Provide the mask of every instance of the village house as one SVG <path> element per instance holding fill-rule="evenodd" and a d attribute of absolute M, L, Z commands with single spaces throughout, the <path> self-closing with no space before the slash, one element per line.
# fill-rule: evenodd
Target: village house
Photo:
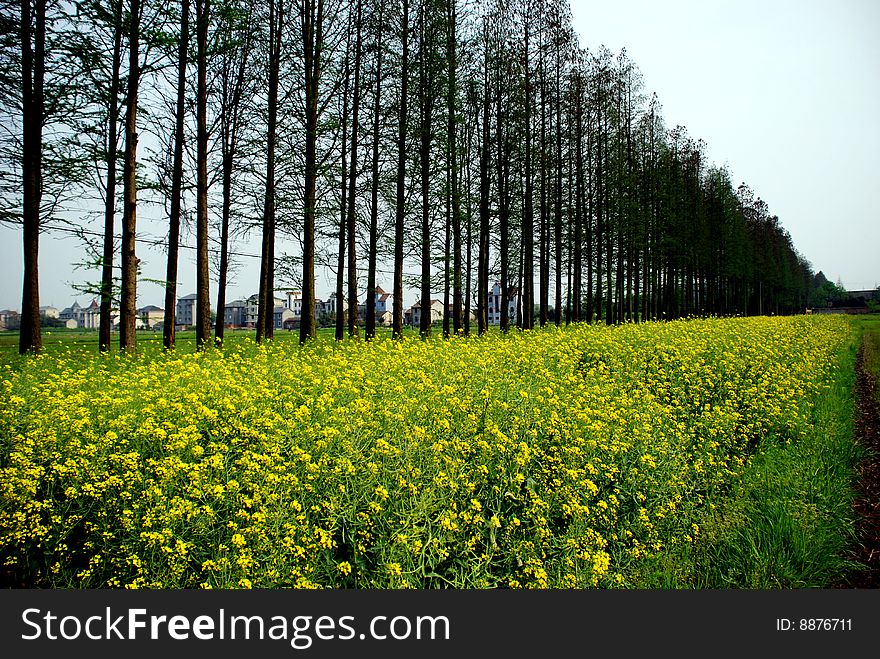
<path fill-rule="evenodd" d="M 144 329 L 156 329 L 161 326 L 164 321 L 164 309 L 161 308 L 154 305 L 147 305 L 137 310 L 140 327 Z"/>
<path fill-rule="evenodd" d="M 328 299 L 322 303 L 322 307 L 321 312 L 329 316 L 330 315 L 335 316 L 338 307 L 344 314 L 348 307 L 347 302 L 344 298 L 338 306 L 337 304 L 336 293 L 331 293 Z"/>
<path fill-rule="evenodd" d="M 496 281 L 493 286 L 488 295 L 488 325 L 500 325 L 502 316 L 501 303 L 502 305 L 502 290 L 500 281 Z M 515 287 L 508 287 L 508 308 L 507 312 L 508 324 L 513 325 L 516 321 L 516 316 L 518 289 Z"/>
<path fill-rule="evenodd" d="M 259 294 L 255 293 L 247 298 L 246 303 L 244 323 L 244 327 L 256 328 L 259 312 Z M 285 299 L 277 297 L 273 297 L 273 309 L 279 307 L 285 307 L 286 303 Z"/>
<path fill-rule="evenodd" d="M 196 311 L 195 311 L 197 296 L 196 294 L 191 294 L 178 298 L 176 304 L 176 315 L 175 322 L 177 326 L 187 327 L 192 326 L 195 322 Z"/>
<path fill-rule="evenodd" d="M 246 300 L 240 299 L 229 302 L 225 305 L 224 314 L 224 325 L 228 328 L 237 328 L 245 326 L 247 304 Z"/>
<path fill-rule="evenodd" d="M 386 311 L 391 311 L 390 307 L 393 303 L 393 295 L 385 291 L 380 287 L 377 286 L 375 290 L 375 309 L 377 318 L 382 315 L 384 315 Z"/>
<path fill-rule="evenodd" d="M 280 329 L 289 328 L 295 320 L 300 318 L 296 315 L 293 310 L 283 305 L 280 306 L 276 306 L 273 311 L 273 325 L 275 329 Z"/>
<path fill-rule="evenodd" d="M 6 309 L 0 311 L 0 329 L 18 329 L 20 326 L 20 315 L 17 311 Z"/>
<path fill-rule="evenodd" d="M 409 309 L 404 312 L 404 324 L 413 327 L 420 327 L 421 323 L 422 307 L 420 301 L 416 301 Z M 443 319 L 443 301 L 436 299 L 432 299 L 430 308 L 431 320 L 432 323 Z"/>
<path fill-rule="evenodd" d="M 71 306 L 61 310 L 58 314 L 59 319 L 64 322 L 66 327 L 71 328 L 94 330 L 98 329 L 100 322 L 100 306 L 95 298 L 88 306 L 82 307 L 76 300 Z"/>

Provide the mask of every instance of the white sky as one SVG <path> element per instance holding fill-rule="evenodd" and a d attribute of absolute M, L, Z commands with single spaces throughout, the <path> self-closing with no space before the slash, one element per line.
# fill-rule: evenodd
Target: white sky
<path fill-rule="evenodd" d="M 623 46 L 643 73 L 646 91 L 658 93 L 667 126 L 684 125 L 691 136 L 706 141 L 709 161 L 729 168 L 735 186 L 744 181 L 760 196 L 791 234 L 796 248 L 832 281 L 841 280 L 848 289 L 873 288 L 880 283 L 880 218 L 877 199 L 880 185 L 880 2 L 873 0 L 624 0 L 589 2 L 573 0 L 574 25 L 583 45 L 595 50 L 602 43 L 615 53 Z M 98 273 L 72 269 L 70 264 L 81 259 L 76 239 L 48 233 L 41 238 L 41 304 L 63 308 L 76 300 L 89 301 L 71 290 L 70 283 L 98 279 Z M 20 232 L 0 225 L 0 308 L 20 309 L 22 268 Z M 243 259 L 245 265 L 227 294 L 228 301 L 256 291 L 256 259 Z M 164 277 L 164 253 L 139 247 L 145 277 Z M 181 257 L 179 293 L 194 292 L 194 255 L 185 251 Z M 157 284 L 146 282 L 139 285 L 138 305 L 163 304 L 163 291 Z M 326 297 L 333 285 L 328 274 L 319 273 L 317 297 Z M 145 221 L 154 211 L 144 210 L 139 230 L 162 236 L 164 230 Z M 239 247 L 244 251 L 256 251 L 256 245 Z M 390 278 L 378 283 L 390 290 Z"/>
<path fill-rule="evenodd" d="M 791 233 L 795 247 L 833 282 L 839 278 L 848 289 L 875 288 L 880 282 L 880 214 L 877 197 L 880 189 L 880 4 L 875 0 L 620 0 L 609 2 L 572 0 L 575 27 L 582 45 L 594 50 L 602 43 L 615 53 L 623 47 L 642 71 L 647 92 L 657 92 L 667 126 L 684 125 L 692 137 L 705 140 L 710 162 L 728 167 L 734 186 L 745 181 Z"/>

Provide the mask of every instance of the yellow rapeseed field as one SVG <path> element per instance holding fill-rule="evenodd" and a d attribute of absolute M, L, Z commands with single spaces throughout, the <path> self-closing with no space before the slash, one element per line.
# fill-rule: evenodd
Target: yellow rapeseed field
<path fill-rule="evenodd" d="M 851 325 L 840 317 L 693 320 L 612 327 L 586 325 L 446 340 L 319 342 L 303 347 L 277 342 L 257 346 L 249 341 L 223 351 L 145 356 L 43 355 L 0 372 L 0 580 L 11 586 L 171 588 L 359 587 L 363 588 L 626 587 L 628 568 L 675 545 L 699 539 L 698 514 L 722 501 L 752 456 L 770 443 L 796 442 L 810 430 L 812 408 L 826 389 Z"/>

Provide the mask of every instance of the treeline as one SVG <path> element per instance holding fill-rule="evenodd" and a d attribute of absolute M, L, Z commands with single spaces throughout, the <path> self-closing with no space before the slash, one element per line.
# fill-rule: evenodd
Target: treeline
<path fill-rule="evenodd" d="M 37 257 L 40 228 L 70 219 L 71 200 L 100 200 L 104 234 L 91 245 L 101 281 L 101 349 L 109 347 L 111 310 L 119 306 L 121 348 L 134 349 L 138 209 L 155 203 L 168 221 L 165 344 L 172 347 L 181 230 L 193 232 L 197 250 L 196 325 L 199 346 L 222 340 L 226 285 L 235 266 L 233 245 L 248 233 L 261 236 L 258 339 L 272 338 L 274 292 L 281 284 L 302 289 L 301 341 L 315 336 L 315 267 L 329 267 L 336 272 L 337 338 L 358 333 L 357 293 L 367 289 L 365 337 L 376 332 L 374 293 L 380 272 L 393 274 L 393 336 L 403 335 L 404 284 L 419 289 L 422 310 L 443 297 L 443 335 L 487 330 L 489 286 L 501 282 L 501 310 L 517 299 L 515 317 L 501 313 L 501 329 L 581 321 L 613 323 L 692 315 L 790 313 L 805 308 L 813 271 L 765 203 L 744 184 L 735 188 L 727 172 L 705 161 L 704 146 L 682 127 L 666 128 L 658 98 L 646 92 L 637 67 L 625 54 L 581 49 L 565 0 L 401 0 L 389 3 L 378 0 L 84 0 L 62 3 L 27 0 L 2 3 L 2 187 L 1 220 L 23 226 L 25 262 L 20 350 L 40 349 Z M 276 254 L 281 237 L 301 246 L 295 254 Z M 213 286 L 218 317 L 212 334 L 209 320 Z M 423 313 L 420 332 L 431 332 L 431 314 Z"/>

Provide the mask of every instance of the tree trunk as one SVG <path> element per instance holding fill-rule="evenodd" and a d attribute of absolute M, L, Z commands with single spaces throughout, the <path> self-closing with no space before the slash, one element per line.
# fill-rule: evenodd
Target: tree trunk
<path fill-rule="evenodd" d="M 433 79 L 428 77 L 428 52 L 427 41 L 429 37 L 427 22 L 427 5 L 421 8 L 420 24 L 420 86 L 419 90 L 421 118 L 420 125 L 420 171 L 422 207 L 421 216 L 421 299 L 420 334 L 423 338 L 430 335 L 432 322 L 431 309 L 431 297 L 430 228 L 430 199 L 429 195 L 430 171 L 430 156 L 432 136 L 433 94 Z"/>
<path fill-rule="evenodd" d="M 524 101 L 525 117 L 524 169 L 525 187 L 524 211 L 522 217 L 522 236 L 523 246 L 522 269 L 522 329 L 532 329 L 534 320 L 534 274 L 533 270 L 534 258 L 533 195 L 532 166 L 532 131 L 531 122 L 532 96 L 529 57 L 529 49 L 530 33 L 528 23 L 525 29 L 524 43 L 525 59 L 525 97 Z"/>
<path fill-rule="evenodd" d="M 556 172 L 554 194 L 555 201 L 554 214 L 554 244 L 555 272 L 554 321 L 556 325 L 560 326 L 562 307 L 562 286 L 563 254 L 562 228 L 563 224 L 562 213 L 562 201 L 563 197 L 562 176 L 563 161 L 562 156 L 562 133 L 561 120 L 562 98 L 561 71 L 561 55 L 557 41 L 555 76 L 555 103 L 556 107 L 555 120 L 556 155 L 554 167 Z"/>
<path fill-rule="evenodd" d="M 196 6 L 197 16 L 197 181 L 196 261 L 196 345 L 197 349 L 203 349 L 209 344 L 211 331 L 210 316 L 208 234 L 208 167 L 207 90 L 207 64 L 208 30 L 210 18 L 210 0 L 197 0 Z"/>
<path fill-rule="evenodd" d="M 223 93 L 221 114 L 222 150 L 222 208 L 220 254 L 215 330 L 215 344 L 221 346 L 224 340 L 225 328 L 225 312 L 229 262 L 230 225 L 232 205 L 232 177 L 238 143 L 238 131 L 240 124 L 240 106 L 247 73 L 246 69 L 251 42 L 246 34 L 245 41 L 234 51 L 238 61 L 237 72 L 231 73 L 232 63 L 226 60 L 223 67 L 222 82 Z"/>
<path fill-rule="evenodd" d="M 366 296 L 365 339 L 371 339 L 375 336 L 376 320 L 376 278 L 378 234 L 379 159 L 380 124 L 381 108 L 381 81 L 384 47 L 383 42 L 384 4 L 380 4 L 378 20 L 378 32 L 376 42 L 377 51 L 372 146 L 371 199 L 368 258 L 368 276 Z"/>
<path fill-rule="evenodd" d="M 346 48 L 344 66 L 343 106 L 341 122 L 342 126 L 341 153 L 341 161 L 340 218 L 338 236 L 338 244 L 335 297 L 335 340 L 340 342 L 344 338 L 346 321 L 343 309 L 343 303 L 345 295 L 345 261 L 347 214 L 347 177 L 348 173 L 347 162 L 349 109 L 350 64 L 351 24 L 349 20 L 347 29 Z"/>
<path fill-rule="evenodd" d="M 547 144 L 546 87 L 544 67 L 542 62 L 539 72 L 540 84 L 540 196 L 539 223 L 539 323 L 541 327 L 547 326 L 548 318 L 549 277 L 549 218 L 548 199 Z"/>
<path fill-rule="evenodd" d="M 457 71 L 456 0 L 447 0 L 447 59 L 448 81 L 447 96 L 449 165 L 450 175 L 450 188 L 452 247 L 452 332 L 457 335 L 461 331 L 462 321 L 462 272 L 461 249 L 461 218 L 457 138 L 458 127 L 456 101 L 458 92 Z"/>
<path fill-rule="evenodd" d="M 181 207 L 181 199 L 183 171 L 184 122 L 189 22 L 189 0 L 181 0 L 181 32 L 178 55 L 178 76 L 175 135 L 169 225 L 169 235 L 166 277 L 164 323 L 163 321 L 163 345 L 168 351 L 175 348 L 176 307 Z"/>
<path fill-rule="evenodd" d="M 306 94 L 306 170 L 304 200 L 303 278 L 302 304 L 300 326 L 300 342 L 304 343 L 317 337 L 315 278 L 315 225 L 317 170 L 317 160 L 316 153 L 318 122 L 318 101 L 323 43 L 324 0 L 316 0 L 303 15 L 304 27 L 303 32 L 305 56 Z M 306 28 L 306 20 L 310 24 Z"/>
<path fill-rule="evenodd" d="M 487 26 L 486 30 L 483 79 L 483 88 L 480 150 L 480 186 L 478 266 L 477 287 L 477 315 L 478 333 L 482 335 L 488 330 L 489 252 L 489 237 L 490 229 L 489 225 L 490 165 L 490 104 L 489 89 L 490 85 L 489 74 L 489 43 Z"/>
<path fill-rule="evenodd" d="M 578 72 L 575 105 L 575 165 L 576 169 L 575 182 L 574 251 L 573 288 L 572 296 L 573 300 L 572 318 L 576 322 L 580 322 L 583 318 L 582 308 L 583 246 L 584 196 L 583 155 L 583 90 L 581 86 L 581 76 Z"/>
<path fill-rule="evenodd" d="M 347 248 L 348 268 L 348 332 L 350 337 L 356 337 L 358 332 L 357 271 L 356 246 L 356 195 L 358 163 L 359 115 L 360 114 L 362 53 L 362 0 L 358 0 L 357 7 L 355 57 L 355 69 L 353 97 L 351 146 L 351 161 L 349 167 L 349 186 L 347 230 L 348 242 Z"/>
<path fill-rule="evenodd" d="M 129 74 L 127 87 L 125 153 L 123 179 L 124 185 L 124 209 L 123 214 L 121 304 L 120 315 L 120 348 L 125 351 L 132 352 L 136 349 L 136 296 L 138 260 L 135 253 L 136 239 L 136 222 L 137 182 L 136 178 L 137 130 L 136 120 L 139 79 L 139 38 L 140 0 L 130 0 L 129 46 Z"/>
<path fill-rule="evenodd" d="M 394 266 L 392 329 L 392 337 L 396 339 L 403 337 L 403 251 L 405 210 L 406 130 L 408 119 L 407 97 L 408 91 L 409 25 L 409 0 L 403 0 L 401 23 L 402 54 L 401 59 L 401 85 L 399 115 L 398 119 L 396 200 L 395 207 Z"/>
<path fill-rule="evenodd" d="M 505 116 L 503 106 L 504 96 L 501 82 L 504 78 L 499 75 L 496 102 L 497 178 L 499 217 L 499 236 L 500 286 L 501 290 L 500 305 L 499 327 L 502 332 L 507 332 L 509 328 L 509 221 L 509 196 L 507 187 L 509 152 L 508 139 L 504 131 Z"/>
<path fill-rule="evenodd" d="M 258 296 L 258 314 L 256 326 L 256 339 L 258 343 L 272 337 L 266 331 L 274 314 L 274 285 L 271 275 L 273 268 L 271 263 L 274 251 L 275 219 L 275 154 L 277 135 L 277 119 L 281 37 L 283 26 L 283 2 L 271 0 L 269 8 L 269 69 L 267 111 L 267 151 L 265 191 L 262 230 L 260 281 Z"/>
<path fill-rule="evenodd" d="M 22 164 L 23 186 L 23 258 L 24 272 L 22 292 L 22 308 L 19 338 L 19 354 L 31 352 L 38 353 L 42 348 L 42 341 L 39 308 L 39 278 L 38 261 L 42 180 L 42 123 L 44 111 L 45 47 L 46 4 L 44 0 L 37 0 L 34 8 L 32 36 L 30 0 L 22 0 L 21 12 L 22 82 L 22 123 L 23 153 Z"/>
<path fill-rule="evenodd" d="M 113 10 L 114 40 L 113 50 L 110 95 L 108 104 L 107 173 L 105 189 L 104 226 L 102 264 L 101 295 L 99 323 L 99 351 L 103 352 L 110 349 L 112 325 L 113 276 L 115 213 L 119 115 L 118 102 L 119 93 L 123 27 L 122 22 L 122 0 L 114 0 Z"/>

